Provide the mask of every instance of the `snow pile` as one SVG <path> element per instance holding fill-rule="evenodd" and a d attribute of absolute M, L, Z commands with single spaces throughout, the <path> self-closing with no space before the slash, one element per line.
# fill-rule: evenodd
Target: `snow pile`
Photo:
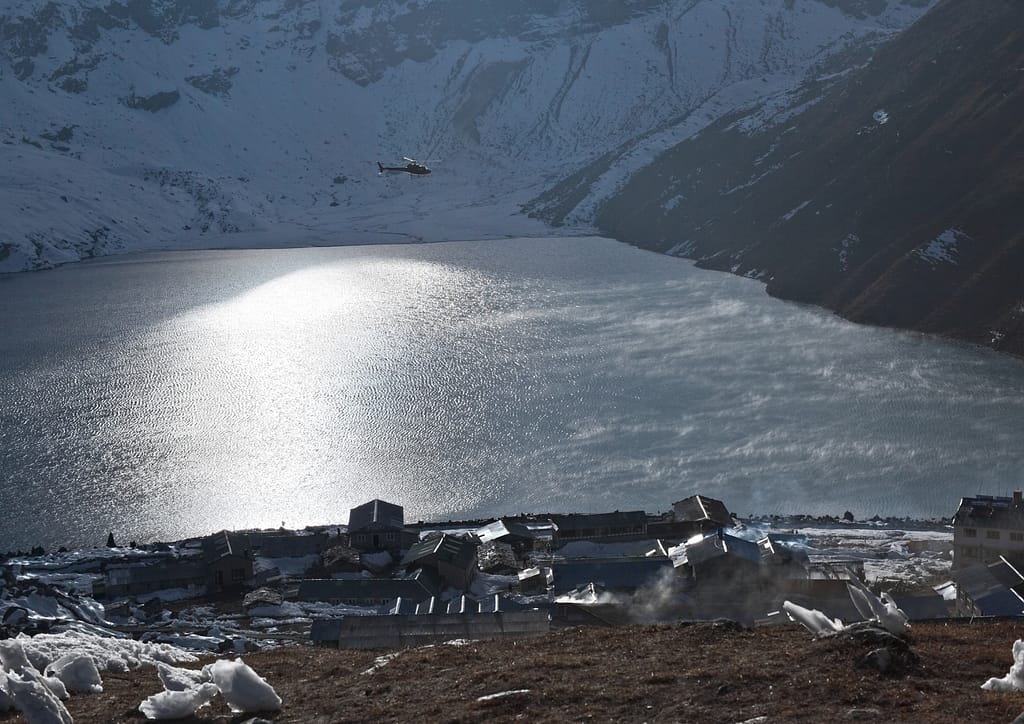
<path fill-rule="evenodd" d="M 218 693 L 218 687 L 211 683 L 205 683 L 197 687 L 179 691 L 166 690 L 150 696 L 140 704 L 139 709 L 149 720 L 179 719 L 192 715 L 200 708 L 208 704 Z"/>
<path fill-rule="evenodd" d="M 68 724 L 73 720 L 61 700 L 69 699 L 69 692 L 99 693 L 103 691 L 100 671 L 124 671 L 149 663 L 196 661 L 195 655 L 163 644 L 147 644 L 119 638 L 103 637 L 78 631 L 67 631 L 59 634 L 42 634 L 32 637 L 21 634 L 15 638 L 0 641 L 0 711 L 15 709 L 23 713 L 31 724 Z"/>
<path fill-rule="evenodd" d="M 63 703 L 45 686 L 31 676 L 3 673 L 3 677 L 6 681 L 5 685 L 10 693 L 5 696 L 11 700 L 13 708 L 23 713 L 28 721 L 32 724 L 72 724 L 72 718 Z"/>
<path fill-rule="evenodd" d="M 14 709 L 22 712 L 31 724 L 71 724 L 71 717 L 61 700 L 69 698 L 67 688 L 60 679 L 40 673 L 31 663 L 19 639 L 0 640 L 0 711 Z"/>
<path fill-rule="evenodd" d="M 375 659 L 373 665 L 368 669 L 362 672 L 362 675 L 373 675 L 377 671 L 399 656 L 402 652 L 398 651 L 399 652 L 393 652 L 379 656 Z"/>
<path fill-rule="evenodd" d="M 211 680 L 204 671 L 181 668 L 158 662 L 156 666 L 159 678 L 166 691 L 184 691 L 191 688 L 196 688 Z"/>
<path fill-rule="evenodd" d="M 233 712 L 244 713 L 279 710 L 282 702 L 280 698 L 272 687 L 250 667 L 239 658 L 234 661 L 219 660 L 205 667 L 203 671 L 207 671 Z"/>
<path fill-rule="evenodd" d="M 147 643 L 127 639 L 103 637 L 77 631 L 68 631 L 57 634 L 39 634 L 33 637 L 21 635 L 13 640 L 21 643 L 28 658 L 35 667 L 41 670 L 71 654 L 89 656 L 99 671 L 124 671 L 159 662 L 176 663 L 196 661 L 195 655 L 171 645 L 159 643 Z"/>
<path fill-rule="evenodd" d="M 53 676 L 63 682 L 69 692 L 98 693 L 103 692 L 102 683 L 99 671 L 93 659 L 86 655 L 73 653 L 69 653 L 46 666 L 44 673 L 49 676 Z"/>
<path fill-rule="evenodd" d="M 857 580 L 856 585 L 848 583 L 847 587 L 851 600 L 865 621 L 875 621 L 892 634 L 899 635 L 909 628 L 908 617 L 897 605 L 888 592 L 883 592 L 881 600 Z"/>
<path fill-rule="evenodd" d="M 239 658 L 234 661 L 219 660 L 198 670 L 180 668 L 161 663 L 157 664 L 158 676 L 166 690 L 145 699 L 138 708 L 149 720 L 177 719 L 192 715 L 200 708 L 209 704 L 219 692 L 234 713 L 249 713 L 279 710 L 282 702 L 273 687 Z"/>
<path fill-rule="evenodd" d="M 1024 641 L 1019 639 L 1013 643 L 1012 649 L 1014 661 L 1008 673 L 1002 678 L 991 678 L 981 685 L 982 689 L 999 692 L 1024 691 Z"/>
<path fill-rule="evenodd" d="M 881 600 L 877 597 L 858 580 L 853 584 L 847 584 L 848 591 L 853 604 L 864 621 L 876 623 L 893 635 L 902 635 L 909 627 L 908 618 L 887 592 L 883 592 Z M 783 608 L 792 621 L 799 623 L 816 635 L 821 635 L 845 631 L 848 627 L 839 618 L 832 619 L 817 609 L 808 609 L 787 600 L 783 604 Z"/>
<path fill-rule="evenodd" d="M 783 604 L 783 608 L 791 620 L 800 624 L 816 635 L 833 633 L 843 630 L 843 622 L 838 618 L 832 619 L 820 611 L 813 609 L 809 609 L 786 600 Z"/>

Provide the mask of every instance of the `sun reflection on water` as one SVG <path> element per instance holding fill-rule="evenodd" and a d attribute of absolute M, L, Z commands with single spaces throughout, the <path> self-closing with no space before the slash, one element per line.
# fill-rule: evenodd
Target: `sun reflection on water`
<path fill-rule="evenodd" d="M 1024 469 L 1024 455 L 1014 436 L 1024 427 L 1024 378 L 1018 361 L 924 337 L 850 325 L 826 313 L 768 299 L 760 285 L 598 238 L 170 255 L 115 265 L 75 268 L 0 284 L 0 302 L 15 310 L 0 336 L 0 506 L 3 537 L 16 546 L 101 544 L 112 528 L 120 539 L 168 539 L 228 528 L 346 522 L 349 508 L 376 497 L 403 504 L 410 520 L 560 510 L 660 509 L 694 491 L 720 497 L 740 512 L 778 512 L 944 515 L 964 490 L 999 492 Z"/>
<path fill-rule="evenodd" d="M 178 340 L 161 365 L 143 364 L 157 376 L 140 381 L 138 417 L 127 421 L 127 428 L 147 429 L 147 410 L 171 408 L 178 410 L 180 424 L 173 437 L 151 440 L 153 478 L 189 495 L 173 507 L 147 513 L 202 520 L 207 513 L 221 525 L 249 526 L 322 520 L 325 507 L 335 510 L 368 494 L 365 481 L 379 477 L 379 461 L 372 459 L 378 440 L 394 422 L 380 419 L 379 395 L 409 381 L 392 378 L 417 373 L 416 356 L 427 353 L 424 343 L 436 349 L 445 334 L 436 309 L 451 309 L 451 289 L 472 287 L 476 276 L 472 271 L 412 260 L 370 261 L 305 268 L 277 277 L 227 301 L 200 307 L 167 321 L 150 332 L 145 348 L 159 346 L 162 339 Z M 423 415 L 422 400 L 406 400 L 403 415 Z"/>

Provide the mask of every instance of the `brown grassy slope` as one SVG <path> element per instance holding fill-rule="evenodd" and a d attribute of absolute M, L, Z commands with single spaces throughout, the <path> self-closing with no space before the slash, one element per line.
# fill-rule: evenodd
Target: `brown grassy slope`
<path fill-rule="evenodd" d="M 495 721 L 659 721 L 738 722 L 764 715 L 769 722 L 844 720 L 851 709 L 877 709 L 881 721 L 928 722 L 1008 722 L 1024 711 L 1024 694 L 996 694 L 979 689 L 988 676 L 1003 676 L 1012 664 L 1011 645 L 1024 631 L 1022 624 L 1003 621 L 917 624 L 909 639 L 921 662 L 903 675 L 885 675 L 853 665 L 871 646 L 849 640 L 816 640 L 796 625 L 744 630 L 729 624 L 668 625 L 614 629 L 569 629 L 538 639 L 475 642 L 465 646 L 439 646 L 406 651 L 373 674 L 363 675 L 379 652 L 359 652 L 297 647 L 250 654 L 245 659 L 273 685 L 284 701 L 282 712 L 263 715 L 274 722 Z M 161 687 L 151 667 L 126 674 L 105 674 L 103 694 L 74 696 L 69 705 L 76 722 L 142 722 L 137 705 Z M 220 699 L 191 721 L 243 722 L 250 717 L 230 714 Z M 517 689 L 530 691 L 480 703 L 479 696 Z M 0 715 L 0 722 L 21 722 L 21 718 Z"/>

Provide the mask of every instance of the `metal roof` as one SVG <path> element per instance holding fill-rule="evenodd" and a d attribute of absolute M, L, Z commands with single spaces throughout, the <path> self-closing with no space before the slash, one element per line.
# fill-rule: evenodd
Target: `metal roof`
<path fill-rule="evenodd" d="M 402 615 L 415 614 L 418 605 L 418 601 L 413 601 L 409 599 L 400 597 L 392 601 L 379 609 L 379 614 L 384 615 Z"/>
<path fill-rule="evenodd" d="M 677 548 L 673 553 L 672 563 L 677 567 L 687 563 L 695 565 L 723 556 L 728 556 L 759 563 L 761 562 L 761 550 L 758 544 L 736 537 L 719 529 L 700 536 L 695 536 L 683 544 L 681 553 Z"/>
<path fill-rule="evenodd" d="M 409 549 L 402 560 L 402 565 L 407 566 L 432 560 L 442 561 L 460 568 L 469 568 L 475 560 L 477 544 L 445 533 L 440 536 L 421 540 Z"/>
<path fill-rule="evenodd" d="M 892 594 L 893 599 L 901 610 L 907 615 L 910 620 L 918 620 L 949 617 L 949 612 L 946 603 L 941 596 L 934 592 L 929 594 Z"/>
<path fill-rule="evenodd" d="M 291 532 L 279 532 L 275 531 L 249 534 L 250 544 L 265 557 L 292 557 L 322 553 L 330 537 L 326 533 L 298 534 Z"/>
<path fill-rule="evenodd" d="M 480 613 L 493 613 L 525 610 L 527 607 L 511 598 L 497 594 L 481 599 L 478 603 Z"/>
<path fill-rule="evenodd" d="M 611 513 L 552 515 L 550 519 L 558 531 L 625 527 L 646 526 L 647 518 L 645 511 L 616 511 Z"/>
<path fill-rule="evenodd" d="M 972 497 L 963 497 L 953 520 L 955 526 L 976 526 L 986 528 L 998 528 L 1024 531 L 1024 501 L 1012 497 L 1000 496 L 979 495 Z"/>
<path fill-rule="evenodd" d="M 251 552 L 251 545 L 247 535 L 224 530 L 202 539 L 202 545 L 203 555 L 209 562 L 228 556 L 248 557 Z"/>
<path fill-rule="evenodd" d="M 522 524 L 512 521 L 498 520 L 476 529 L 475 534 L 481 542 L 487 542 L 501 539 L 507 536 L 512 537 L 518 537 L 526 539 L 532 539 L 537 537 L 534 531 Z"/>
<path fill-rule="evenodd" d="M 425 590 L 432 594 L 440 593 L 445 588 L 445 581 L 442 577 L 439 572 L 432 568 L 424 568 L 420 567 L 406 577 L 410 580 L 413 580 L 420 584 Z"/>
<path fill-rule="evenodd" d="M 673 503 L 672 505 L 676 520 L 697 522 L 708 521 L 715 523 L 722 527 L 730 527 L 734 523 L 731 515 L 722 501 L 700 495 L 695 495 Z"/>
<path fill-rule="evenodd" d="M 446 612 L 449 614 L 479 613 L 480 609 L 479 602 L 464 595 L 452 599 L 447 602 Z"/>
<path fill-rule="evenodd" d="M 953 571 L 951 575 L 958 586 L 958 590 L 978 608 L 982 615 L 998 615 L 1017 616 L 1024 615 L 1024 576 L 1012 565 L 1002 558 L 998 561 L 990 564 L 977 564 Z"/>
<path fill-rule="evenodd" d="M 404 510 L 402 506 L 386 502 L 379 499 L 375 499 L 350 510 L 348 527 L 350 532 L 370 528 L 400 528 L 404 526 Z"/>
<path fill-rule="evenodd" d="M 108 568 L 108 577 L 111 582 L 119 585 L 149 583 L 160 583 L 188 579 L 201 579 L 205 578 L 207 571 L 205 564 L 199 561 L 185 561 L 172 563 L 162 562 L 148 565 L 118 566 Z"/>
<path fill-rule="evenodd" d="M 420 582 L 410 579 L 371 579 L 349 580 L 323 579 L 307 579 L 299 583 L 297 598 L 304 601 L 359 600 L 373 601 L 400 598 L 421 601 L 429 597 L 429 593 Z"/>
<path fill-rule="evenodd" d="M 559 593 L 572 590 L 593 583 L 608 589 L 636 589 L 651 581 L 656 579 L 666 571 L 672 571 L 671 563 L 665 558 L 621 559 L 593 559 L 552 563 L 551 568 L 553 572 L 555 593 Z"/>

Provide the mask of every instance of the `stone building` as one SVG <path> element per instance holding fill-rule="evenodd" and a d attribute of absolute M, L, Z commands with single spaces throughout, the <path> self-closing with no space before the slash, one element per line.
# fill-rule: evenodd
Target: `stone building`
<path fill-rule="evenodd" d="M 953 522 L 954 533 L 953 544 L 953 568 L 958 569 L 977 563 L 993 563 L 1003 556 L 1012 561 L 1024 561 L 1024 496 L 1021 491 L 1015 491 L 1011 497 L 980 495 L 962 498 Z"/>

